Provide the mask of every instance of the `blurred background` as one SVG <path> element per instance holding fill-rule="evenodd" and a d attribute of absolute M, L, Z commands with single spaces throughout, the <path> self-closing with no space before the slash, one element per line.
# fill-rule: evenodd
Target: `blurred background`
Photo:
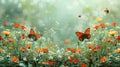
<path fill-rule="evenodd" d="M 54 40 L 52 41 L 61 40 L 70 39 L 74 39 L 75 36 L 76 38 L 75 32 L 78 31 L 84 31 L 86 28 L 94 26 L 95 24 L 99 24 L 96 21 L 97 18 L 101 18 L 103 19 L 102 23 L 110 23 L 114 21 L 118 22 L 119 24 L 120 18 L 119 10 L 120 8 L 120 0 L 0 0 L 0 23 L 4 22 L 5 21 L 11 23 L 18 23 L 26 25 L 31 27 L 38 31 L 46 37 L 49 37 Z M 107 8 L 110 10 L 109 14 L 107 14 L 103 11 Z"/>

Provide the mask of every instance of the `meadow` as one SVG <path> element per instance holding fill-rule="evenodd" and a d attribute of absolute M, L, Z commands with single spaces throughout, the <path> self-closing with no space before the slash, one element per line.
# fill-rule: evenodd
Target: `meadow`
<path fill-rule="evenodd" d="M 92 1 L 90 3 L 86 3 L 91 1 L 85 0 L 87 1 L 78 0 L 72 1 L 73 0 L 67 1 L 58 0 L 58 2 L 54 0 L 45 0 L 47 1 L 39 0 L 34 1 L 32 0 L 17 0 L 14 2 L 5 0 L 1 0 L 0 3 L 0 11 L 1 9 L 0 16 L 0 67 L 120 67 L 120 21 L 119 17 L 120 17 L 118 8 L 119 6 L 119 1 L 115 1 L 111 2 L 110 0 L 105 1 L 101 0 L 96 1 Z M 103 3 L 105 4 L 110 3 L 107 6 L 101 5 Z M 95 3 L 97 4 L 92 4 Z"/>

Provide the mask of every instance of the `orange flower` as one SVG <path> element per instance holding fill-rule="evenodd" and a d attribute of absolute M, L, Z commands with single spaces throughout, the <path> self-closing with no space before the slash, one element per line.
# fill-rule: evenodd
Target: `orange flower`
<path fill-rule="evenodd" d="M 22 38 L 20 39 L 22 39 L 26 38 L 25 37 L 24 33 L 23 35 L 22 33 L 20 37 Z"/>
<path fill-rule="evenodd" d="M 77 51 L 74 49 L 72 49 L 71 52 L 74 53 Z"/>
<path fill-rule="evenodd" d="M 16 23 L 15 25 L 14 23 L 14 28 L 16 28 L 20 27 L 20 24 Z"/>
<path fill-rule="evenodd" d="M 97 48 L 93 48 L 93 50 L 95 53 L 98 49 Z"/>
<path fill-rule="evenodd" d="M 46 48 L 44 48 L 43 51 L 44 53 L 48 53 L 50 51 Z"/>
<path fill-rule="evenodd" d="M 77 48 L 76 51 L 77 52 L 81 53 L 83 51 L 79 48 Z"/>
<path fill-rule="evenodd" d="M 14 39 L 10 38 L 8 38 L 8 41 L 13 43 L 14 41 Z"/>
<path fill-rule="evenodd" d="M 15 55 L 12 59 L 13 62 L 17 63 L 19 61 L 19 57 L 18 59 Z"/>
<path fill-rule="evenodd" d="M 115 31 L 111 31 L 110 30 L 109 35 L 113 36 L 119 32 Z"/>
<path fill-rule="evenodd" d="M 49 65 L 52 65 L 50 66 L 54 65 L 54 62 L 53 61 L 49 61 Z"/>
<path fill-rule="evenodd" d="M 84 62 L 83 64 L 82 62 L 81 67 L 87 67 L 87 66 Z"/>
<path fill-rule="evenodd" d="M 43 62 L 40 63 L 44 65 L 47 63 L 43 61 Z"/>
<path fill-rule="evenodd" d="M 77 51 L 75 49 L 71 48 L 67 48 L 67 50 L 73 52 L 71 53 L 75 53 Z"/>
<path fill-rule="evenodd" d="M 8 23 L 7 22 L 3 22 L 4 27 L 5 26 L 8 26 Z"/>
<path fill-rule="evenodd" d="M 105 25 L 104 23 L 99 25 L 103 28 L 107 27 L 106 26 L 106 24 Z"/>
<path fill-rule="evenodd" d="M 74 64 L 78 64 L 79 60 L 74 60 Z"/>
<path fill-rule="evenodd" d="M 105 63 L 106 61 L 107 63 L 107 59 L 104 55 L 101 59 L 101 62 Z"/>
<path fill-rule="evenodd" d="M 30 44 L 25 47 L 28 49 L 30 49 L 32 45 L 33 44 Z"/>
<path fill-rule="evenodd" d="M 52 43 L 51 42 L 50 47 L 53 47 L 55 45 Z"/>
<path fill-rule="evenodd" d="M 118 53 L 120 53 L 120 48 L 116 48 L 118 49 L 114 50 Z"/>
<path fill-rule="evenodd" d="M 71 52 L 74 53 L 75 53 L 75 49 L 72 49 Z"/>
<path fill-rule="evenodd" d="M 66 44 L 70 43 L 70 39 L 67 39 L 63 42 Z"/>
<path fill-rule="evenodd" d="M 88 44 L 88 48 L 91 49 L 95 48 L 90 44 Z"/>
<path fill-rule="evenodd" d="M 101 48 L 101 46 L 97 46 L 97 49 L 100 50 Z"/>
<path fill-rule="evenodd" d="M 55 61 L 46 60 L 47 63 L 52 66 L 53 65 L 55 64 Z"/>
<path fill-rule="evenodd" d="M 43 52 L 43 48 L 40 48 L 36 51 L 39 53 Z"/>
<path fill-rule="evenodd" d="M 94 25 L 94 30 L 96 30 L 100 27 L 97 25 L 95 27 Z"/>
<path fill-rule="evenodd" d="M 73 60 L 71 57 L 69 60 L 70 65 L 71 63 L 72 65 Z"/>
<path fill-rule="evenodd" d="M 0 53 L 4 52 L 4 51 L 1 47 L 0 49 Z"/>
<path fill-rule="evenodd" d="M 0 40 L 3 40 L 3 38 L 0 34 Z"/>
<path fill-rule="evenodd" d="M 101 46 L 96 46 L 98 47 L 93 48 L 94 53 L 95 52 L 101 49 Z"/>
<path fill-rule="evenodd" d="M 25 52 L 26 50 L 26 48 L 21 48 L 21 51 Z"/>
<path fill-rule="evenodd" d="M 71 51 L 72 48 L 67 48 L 68 51 Z"/>
<path fill-rule="evenodd" d="M 102 18 L 98 18 L 97 17 L 96 22 L 102 22 Z"/>
<path fill-rule="evenodd" d="M 23 25 L 19 27 L 21 27 L 21 29 L 26 30 L 26 26 Z"/>
<path fill-rule="evenodd" d="M 118 35 L 116 39 L 119 41 L 120 41 L 120 34 L 119 37 Z"/>
<path fill-rule="evenodd" d="M 10 34 L 10 32 L 8 31 L 3 31 L 2 33 L 7 36 L 11 35 Z"/>
<path fill-rule="evenodd" d="M 112 22 L 112 26 L 116 26 L 117 24 L 117 22 Z"/>
<path fill-rule="evenodd" d="M 112 38 L 108 38 L 107 40 L 104 40 L 104 42 L 111 42 Z"/>

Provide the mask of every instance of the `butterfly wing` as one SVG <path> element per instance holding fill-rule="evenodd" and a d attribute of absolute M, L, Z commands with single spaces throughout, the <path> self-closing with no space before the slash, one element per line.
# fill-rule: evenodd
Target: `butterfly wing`
<path fill-rule="evenodd" d="M 90 28 L 87 28 L 84 33 L 85 34 L 90 34 Z"/>
<path fill-rule="evenodd" d="M 30 33 L 31 35 L 35 35 L 35 31 L 32 29 L 31 28 Z"/>
<path fill-rule="evenodd" d="M 87 28 L 84 33 L 84 38 L 90 39 L 91 37 L 90 32 L 90 28 Z"/>
<path fill-rule="evenodd" d="M 107 14 L 109 13 L 109 12 L 108 8 L 107 8 L 103 11 Z"/>
<path fill-rule="evenodd" d="M 36 38 L 40 38 L 41 36 L 41 34 L 36 34 L 36 36 L 35 34 Z"/>
<path fill-rule="evenodd" d="M 83 33 L 81 32 L 76 32 L 76 34 L 81 42 L 82 41 L 84 40 L 83 35 Z"/>
<path fill-rule="evenodd" d="M 91 35 L 89 33 L 87 36 L 87 39 L 90 39 L 91 37 Z"/>
<path fill-rule="evenodd" d="M 76 32 L 76 34 L 79 38 L 80 41 L 83 41 L 85 38 L 90 39 L 91 35 L 90 34 L 90 28 L 87 28 L 84 33 L 80 32 Z"/>
<path fill-rule="evenodd" d="M 79 37 L 79 40 L 82 41 L 86 38 L 83 37 Z"/>
<path fill-rule="evenodd" d="M 37 39 L 41 37 L 41 34 L 35 34 L 35 38 L 34 41 L 38 40 Z"/>
<path fill-rule="evenodd" d="M 30 38 L 34 38 L 35 36 L 35 31 L 32 29 L 30 29 L 30 32 L 28 36 Z"/>
<path fill-rule="evenodd" d="M 84 34 L 81 32 L 76 32 L 76 34 L 79 38 L 80 37 Z"/>

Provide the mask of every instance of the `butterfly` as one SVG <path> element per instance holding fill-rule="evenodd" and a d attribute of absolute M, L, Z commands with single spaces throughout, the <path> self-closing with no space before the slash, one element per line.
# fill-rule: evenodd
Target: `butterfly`
<path fill-rule="evenodd" d="M 28 37 L 33 39 L 34 41 L 39 40 L 37 39 L 41 37 L 41 34 L 36 34 L 34 30 L 32 29 L 30 29 L 30 33 L 29 33 Z"/>
<path fill-rule="evenodd" d="M 81 15 L 78 15 L 79 18 L 81 18 Z"/>
<path fill-rule="evenodd" d="M 90 39 L 91 37 L 90 32 L 90 28 L 88 28 L 83 32 L 85 33 L 81 32 L 75 32 L 75 33 L 78 37 L 80 41 L 83 41 L 85 39 Z"/>
<path fill-rule="evenodd" d="M 107 14 L 109 13 L 109 12 L 108 8 L 107 8 L 103 11 Z"/>

